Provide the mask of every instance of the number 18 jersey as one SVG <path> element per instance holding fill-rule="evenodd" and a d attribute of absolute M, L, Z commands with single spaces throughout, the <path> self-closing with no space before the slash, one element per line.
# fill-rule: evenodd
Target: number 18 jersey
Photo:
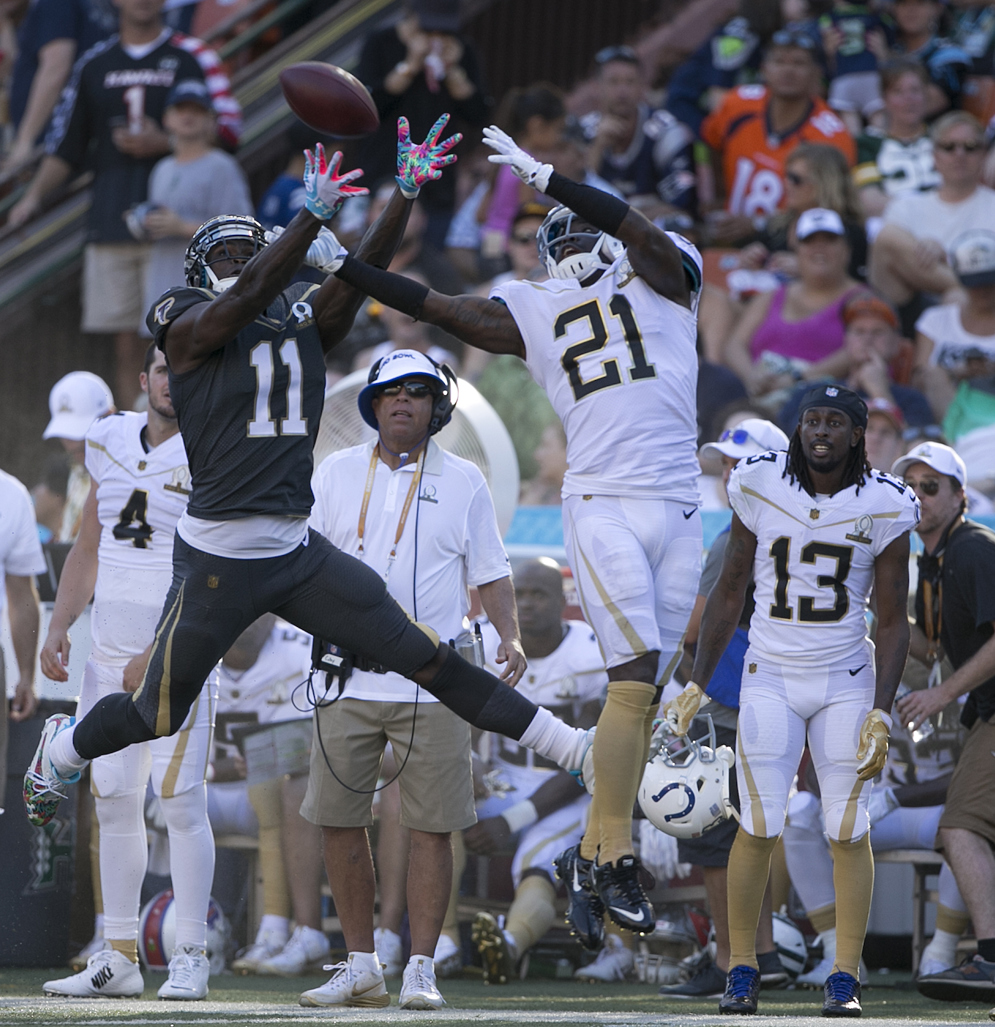
<path fill-rule="evenodd" d="M 633 271 L 625 253 L 595 283 L 585 286 L 574 280 L 508 282 L 493 289 L 490 296 L 507 304 L 525 341 L 527 366 L 538 384 L 544 389 L 563 424 L 567 440 L 567 469 L 563 486 L 563 496 L 592 494 L 667 499 L 689 504 L 698 502 L 696 442 L 696 315 L 656 292 Z"/>
<path fill-rule="evenodd" d="M 175 525 L 186 506 L 192 486 L 182 436 L 178 433 L 146 453 L 140 437 L 148 415 L 129 412 L 111 415 L 96 422 L 87 432 L 85 465 L 95 483 L 100 531 L 97 576 L 91 622 L 93 658 L 99 663 L 122 667 L 154 640 L 155 630 L 172 578 L 172 556 Z"/>
<path fill-rule="evenodd" d="M 919 503 L 913 492 L 893 476 L 874 470 L 862 487 L 851 486 L 831 496 L 811 496 L 784 474 L 788 454 L 771 452 L 748 458 L 733 469 L 728 488 L 730 504 L 742 523 L 758 538 L 754 567 L 756 605 L 749 629 L 749 647 L 772 662 L 822 666 L 862 652 L 867 634 L 866 613 L 874 575 L 874 561 L 892 541 L 915 528 L 919 520 Z"/>

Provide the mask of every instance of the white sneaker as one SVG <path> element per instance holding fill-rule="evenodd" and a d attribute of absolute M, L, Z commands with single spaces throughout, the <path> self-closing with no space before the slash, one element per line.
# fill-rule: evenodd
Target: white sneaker
<path fill-rule="evenodd" d="M 607 935 L 605 944 L 593 962 L 575 971 L 574 977 L 579 980 L 604 982 L 623 981 L 631 977 L 634 970 L 634 953 L 613 935 Z"/>
<path fill-rule="evenodd" d="M 388 929 L 378 927 L 374 932 L 374 949 L 382 968 L 385 977 L 395 977 L 400 976 L 404 967 L 402 941 L 400 935 Z"/>
<path fill-rule="evenodd" d="M 330 952 L 330 944 L 327 937 L 321 931 L 305 926 L 298 926 L 280 952 L 258 963 L 257 971 L 260 975 L 301 976 L 311 964 L 324 962 Z"/>
<path fill-rule="evenodd" d="M 354 966 L 354 954 L 350 954 L 346 962 L 325 966 L 323 969 L 336 971 L 327 983 L 317 988 L 306 991 L 300 995 L 299 1002 L 301 1006 L 330 1006 L 371 1007 L 382 1008 L 390 1003 L 382 972 Z"/>
<path fill-rule="evenodd" d="M 438 1009 L 447 1004 L 438 989 L 432 960 L 425 956 L 412 956 L 404 971 L 399 1001 L 399 1008 L 421 1010 Z"/>
<path fill-rule="evenodd" d="M 205 951 L 198 946 L 190 944 L 184 944 L 177 947 L 168 965 L 168 980 L 158 989 L 158 998 L 166 1000 L 203 1000 L 209 993 L 208 982 L 210 971 L 210 963 Z"/>
<path fill-rule="evenodd" d="M 440 934 L 433 956 L 435 974 L 437 978 L 448 978 L 457 976 L 462 970 L 462 949 L 447 934 Z"/>
<path fill-rule="evenodd" d="M 105 946 L 105 941 L 102 928 L 95 931 L 94 935 L 91 939 L 78 954 L 70 958 L 68 962 L 69 968 L 78 973 L 86 968 L 91 957 L 101 951 Z"/>
<path fill-rule="evenodd" d="M 45 826 L 54 818 L 60 801 L 66 797 L 65 785 L 79 780 L 82 775 L 78 772 L 67 778 L 60 777 L 51 761 L 50 750 L 52 741 L 57 734 L 75 724 L 75 718 L 64 714 L 55 714 L 47 719 L 43 727 L 38 745 L 23 781 L 23 798 L 29 821 L 36 826 Z"/>
<path fill-rule="evenodd" d="M 133 998 L 140 997 L 144 990 L 144 982 L 138 965 L 108 945 L 89 958 L 85 969 L 74 975 L 63 979 L 46 982 L 43 986 L 43 993 L 50 996 Z"/>
<path fill-rule="evenodd" d="M 934 945 L 932 941 L 923 949 L 918 970 L 918 978 L 942 972 L 956 965 L 956 949 L 952 959 L 946 945 Z"/>
<path fill-rule="evenodd" d="M 285 934 L 268 931 L 260 931 L 252 945 L 243 950 L 231 964 L 232 971 L 238 974 L 253 974 L 259 972 L 259 964 L 280 953 L 286 945 L 288 940 Z"/>
<path fill-rule="evenodd" d="M 817 989 L 823 988 L 827 979 L 833 972 L 835 964 L 835 955 L 831 957 L 825 957 L 809 972 L 798 977 L 795 982 L 799 986 Z M 867 983 L 868 976 L 866 966 L 861 958 L 859 965 L 859 983 L 863 985 Z"/>

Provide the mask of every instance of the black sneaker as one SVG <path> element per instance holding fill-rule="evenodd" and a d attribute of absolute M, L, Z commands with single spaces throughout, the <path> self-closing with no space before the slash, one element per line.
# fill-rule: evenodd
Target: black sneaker
<path fill-rule="evenodd" d="M 761 979 L 761 990 L 769 990 L 785 988 L 789 981 L 789 975 L 782 963 L 776 950 L 771 950 L 770 952 L 758 953 L 757 958 Z"/>
<path fill-rule="evenodd" d="M 824 1002 L 821 1016 L 828 1017 L 860 1017 L 862 1013 L 860 1001 L 861 988 L 858 980 L 848 973 L 837 971 L 828 977 L 824 986 Z"/>
<path fill-rule="evenodd" d="M 714 962 L 709 961 L 700 967 L 690 979 L 682 983 L 667 985 L 660 988 L 659 992 L 660 996 L 682 999 L 718 998 L 722 996 L 726 985 L 726 974 L 717 967 Z"/>
<path fill-rule="evenodd" d="M 593 886 L 592 874 L 593 860 L 586 860 L 580 856 L 579 843 L 559 854 L 553 861 L 557 877 L 565 884 L 569 900 L 567 922 L 584 948 L 595 951 L 601 947 L 604 937 L 604 907 Z"/>
<path fill-rule="evenodd" d="M 944 1001 L 991 1001 L 995 996 L 995 963 L 985 961 L 978 954 L 958 966 L 941 972 L 920 977 L 916 983 L 917 990 L 926 997 Z"/>
<path fill-rule="evenodd" d="M 634 855 L 625 855 L 614 864 L 594 865 L 594 885 L 601 902 L 614 923 L 637 934 L 651 934 L 655 927 L 655 914 L 639 879 L 641 865 Z"/>
<path fill-rule="evenodd" d="M 760 971 L 745 965 L 738 965 L 730 969 L 727 976 L 725 991 L 719 1002 L 719 1012 L 723 1014 L 756 1014 L 760 989 Z"/>

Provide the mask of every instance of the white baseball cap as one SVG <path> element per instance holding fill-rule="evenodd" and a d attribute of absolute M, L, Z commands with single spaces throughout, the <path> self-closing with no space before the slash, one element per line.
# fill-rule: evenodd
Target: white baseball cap
<path fill-rule="evenodd" d="M 439 365 L 430 356 L 414 350 L 404 349 L 393 351 L 372 366 L 368 376 L 368 383 L 359 394 L 357 398 L 360 413 L 364 421 L 375 430 L 378 426 L 373 409 L 373 398 L 381 388 L 394 382 L 416 377 L 426 378 L 438 395 L 449 390 L 449 381 Z"/>
<path fill-rule="evenodd" d="M 58 381 L 51 389 L 49 399 L 51 419 L 43 433 L 43 439 L 58 438 L 81 441 L 94 421 L 114 410 L 113 396 L 109 387 L 99 376 L 87 371 L 76 371 L 68 374 Z"/>
<path fill-rule="evenodd" d="M 748 418 L 736 424 L 733 428 L 723 432 L 718 441 L 705 444 L 699 454 L 704 455 L 713 451 L 732 458 L 739 459 L 770 451 L 786 451 L 789 444 L 788 438 L 784 432 L 770 421 L 757 418 Z"/>
<path fill-rule="evenodd" d="M 846 233 L 841 217 L 836 211 L 825 208 L 812 208 L 802 212 L 798 219 L 796 227 L 796 238 L 801 241 L 818 232 L 824 232 L 844 237 Z"/>
<path fill-rule="evenodd" d="M 929 441 L 920 444 L 898 459 L 892 466 L 892 473 L 902 477 L 910 465 L 921 462 L 941 474 L 953 477 L 963 487 L 967 480 L 967 472 L 965 462 L 954 449 L 946 445 Z"/>

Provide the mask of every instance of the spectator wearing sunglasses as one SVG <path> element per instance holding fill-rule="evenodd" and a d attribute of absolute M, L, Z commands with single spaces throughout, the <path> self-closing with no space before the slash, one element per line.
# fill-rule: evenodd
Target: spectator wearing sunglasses
<path fill-rule="evenodd" d="M 945 653 L 955 672 L 934 687 L 912 692 L 897 704 L 902 721 L 915 728 L 965 695 L 960 721 L 968 732 L 951 781 L 935 844 L 951 867 L 977 936 L 977 955 L 958 967 L 918 978 L 917 989 L 928 997 L 950 1001 L 975 999 L 995 992 L 995 824 L 995 762 L 990 754 L 995 748 L 995 533 L 965 517 L 966 464 L 952 448 L 936 443 L 924 443 L 901 458 L 892 468 L 916 492 L 921 504 L 921 519 L 917 529 L 925 550 L 920 560 L 910 654 L 933 669 Z"/>
<path fill-rule="evenodd" d="M 725 201 L 725 213 L 711 218 L 711 240 L 714 245 L 735 245 L 753 237 L 775 211 L 785 206 L 784 168 L 789 155 L 801 141 L 828 144 L 842 151 L 851 167 L 857 157 L 853 138 L 818 94 L 821 76 L 817 45 L 809 33 L 792 29 L 775 32 L 766 51 L 761 69 L 764 85 L 743 85 L 730 92 L 719 107 L 702 123 L 701 136 L 714 152 Z"/>
<path fill-rule="evenodd" d="M 972 115 L 962 111 L 952 111 L 939 118 L 931 128 L 935 166 L 942 182 L 934 191 L 904 193 L 891 200 L 884 213 L 884 224 L 874 244 L 870 268 L 870 282 L 876 290 L 899 308 L 912 303 L 920 292 L 940 296 L 957 291 L 958 283 L 948 261 L 948 250 L 957 237 L 976 227 L 995 225 L 995 191 L 981 184 L 985 150 L 982 126 Z M 911 308 L 914 314 L 921 312 L 922 302 L 920 297 L 918 309 Z"/>

